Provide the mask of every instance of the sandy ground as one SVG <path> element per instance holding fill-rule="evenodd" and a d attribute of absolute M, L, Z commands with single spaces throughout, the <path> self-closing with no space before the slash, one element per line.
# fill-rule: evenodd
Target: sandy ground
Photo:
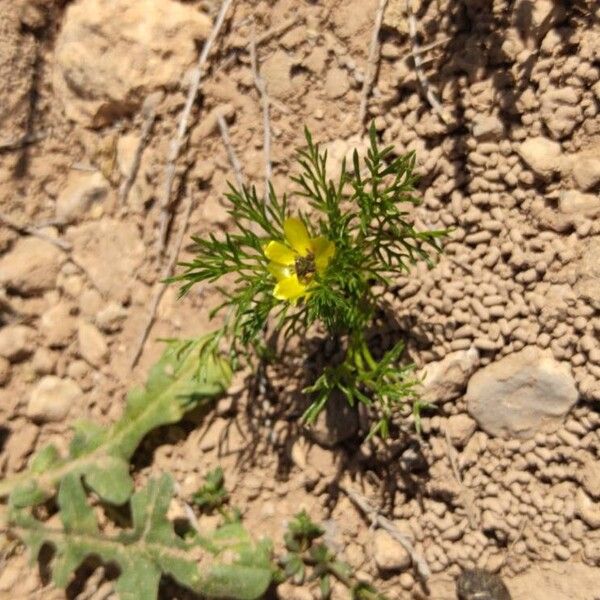
<path fill-rule="evenodd" d="M 544 0 L 413 0 L 410 9 L 421 49 L 415 69 L 405 0 L 387 1 L 364 124 L 359 113 L 377 4 L 376 0 L 234 2 L 208 61 L 200 93 L 191 113 L 189 139 L 177 163 L 166 255 L 175 244 L 190 198 L 192 207 L 180 260 L 191 257 L 190 235 L 231 229 L 222 198 L 228 181 L 236 179 L 217 122 L 223 116 L 245 180 L 262 188 L 265 168 L 262 107 L 251 67 L 250 44 L 256 42 L 259 68 L 270 102 L 272 182 L 280 193 L 292 190 L 287 176 L 294 173 L 293 149 L 301 145 L 304 124 L 330 150 L 332 174 L 350 148 L 364 146 L 365 125 L 373 118 L 381 140 L 400 153 L 416 149 L 423 204 L 414 214 L 418 227 L 455 227 L 439 265 L 431 271 L 419 266 L 384 295 L 393 316 L 381 335 L 407 337 L 409 358 L 428 372 L 427 396 L 438 408 L 425 416 L 423 440 L 416 439 L 410 425 L 390 442 L 364 443 L 365 416 L 334 407 L 312 432 L 301 429 L 294 415 L 298 385 L 293 369 L 269 368 L 266 388 L 252 397 L 243 376 L 207 417 L 188 420 L 150 435 L 134 459 L 136 481 L 171 471 L 188 499 L 209 469 L 222 464 L 234 504 L 242 509 L 248 529 L 280 539 L 288 519 L 302 507 L 327 525 L 327 540 L 356 571 L 392 598 L 456 599 L 455 580 L 462 570 L 477 566 L 502 575 L 515 600 L 600 599 L 600 412 L 600 76 L 600 10 L 592 0 L 575 2 Z M 141 381 L 162 350 L 161 337 L 193 336 L 208 330 L 208 314 L 220 299 L 210 287 L 199 287 L 180 301 L 173 285 L 165 291 L 138 365 L 130 366 L 166 261 L 158 252 L 166 162 L 195 61 L 220 7 L 219 1 L 3 0 L 0 4 L 0 414 L 0 467 L 3 477 L 24 468 L 30 455 L 50 440 L 66 449 L 73 421 L 84 416 L 108 424 L 120 416 L 126 391 Z M 0 598 L 110 598 L 112 586 L 101 569 L 69 587 L 67 596 L 26 565 L 26 553 L 18 548 L 0 562 Z M 338 486 L 359 490 L 410 539 L 433 573 L 426 590 L 403 547 L 370 523 Z M 278 596 L 287 600 L 317 598 L 311 590 L 282 586 Z M 165 587 L 164 598 L 182 598 L 186 593 Z M 145 143 L 134 172 L 141 138 Z M 336 587 L 333 598 L 347 597 Z"/>

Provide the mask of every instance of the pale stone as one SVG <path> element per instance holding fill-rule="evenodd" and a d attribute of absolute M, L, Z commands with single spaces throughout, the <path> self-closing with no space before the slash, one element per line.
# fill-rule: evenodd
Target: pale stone
<path fill-rule="evenodd" d="M 35 333 L 32 328 L 22 325 L 8 325 L 10 326 L 0 327 L 0 357 L 7 359 L 11 362 L 17 362 L 22 360 L 33 353 L 33 340 Z"/>
<path fill-rule="evenodd" d="M 53 375 L 49 375 L 42 378 L 31 393 L 27 409 L 27 416 L 34 420 L 44 422 L 59 422 L 64 420 L 67 416 L 73 404 L 80 399 L 82 392 L 78 385 L 72 380 L 68 378 L 62 379 Z"/>
<path fill-rule="evenodd" d="M 87 126 L 103 126 L 137 109 L 148 94 L 159 88 L 176 89 L 180 84 L 183 75 L 197 60 L 197 42 L 206 38 L 211 30 L 211 19 L 191 5 L 171 0 L 84 0 L 69 4 L 62 19 L 62 26 L 54 47 L 54 72 L 53 81 L 54 93 L 62 100 L 68 117 Z"/>
<path fill-rule="evenodd" d="M 57 198 L 56 205 L 56 215 L 58 219 L 68 222 L 78 219 L 86 215 L 93 205 L 105 201 L 111 191 L 110 184 L 100 172 L 81 172 L 72 170 L 70 173 L 65 187 Z"/>
<path fill-rule="evenodd" d="M 419 372 L 419 378 L 423 379 L 422 399 L 427 402 L 434 403 L 443 403 L 457 398 L 465 389 L 468 381 L 479 365 L 479 352 L 474 348 L 449 353 L 442 360 L 429 363 Z"/>
<path fill-rule="evenodd" d="M 555 172 L 559 170 L 561 165 L 561 149 L 560 144 L 545 137 L 534 137 L 528 139 L 519 146 L 518 153 L 523 160 L 536 175 L 545 180 L 549 180 Z"/>
<path fill-rule="evenodd" d="M 62 252 L 54 245 L 44 240 L 34 237 L 25 237 L 18 240 L 10 251 L 0 258 L 0 286 L 4 286 L 21 295 L 31 295 L 43 292 L 54 287 L 62 258 Z"/>
<path fill-rule="evenodd" d="M 81 321 L 78 328 L 78 342 L 80 355 L 90 364 L 98 368 L 103 365 L 108 356 L 108 346 L 101 332 L 93 325 L 85 321 Z"/>
<path fill-rule="evenodd" d="M 397 541 L 385 530 L 379 529 L 374 532 L 374 559 L 377 567 L 380 572 L 393 572 L 401 571 L 409 567 L 411 563 L 411 557 L 404 547 Z"/>
<path fill-rule="evenodd" d="M 517 353 L 511 354 L 489 365 L 475 373 L 469 381 L 465 398 L 469 412 L 475 419 L 483 430 L 492 435 L 510 438 L 527 439 L 539 432 L 553 432 L 561 425 L 564 418 L 577 400 L 578 394 L 569 363 L 558 363 L 549 352 L 543 352 L 538 348 L 530 346 Z"/>

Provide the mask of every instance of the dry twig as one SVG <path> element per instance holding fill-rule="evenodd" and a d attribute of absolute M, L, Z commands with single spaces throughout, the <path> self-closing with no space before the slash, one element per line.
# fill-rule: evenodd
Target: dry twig
<path fill-rule="evenodd" d="M 366 498 L 358 492 L 350 488 L 340 485 L 341 491 L 345 493 L 349 498 L 367 517 L 370 520 L 373 527 L 380 527 L 389 533 L 391 537 L 400 543 L 410 556 L 413 563 L 420 577 L 425 581 L 431 576 L 431 572 L 427 563 L 423 556 L 418 553 L 413 546 L 410 539 L 396 528 L 392 521 L 381 515 L 375 508 L 371 506 Z"/>
<path fill-rule="evenodd" d="M 406 9 L 409 26 L 409 33 L 413 60 L 416 74 L 422 89 L 431 107 L 440 117 L 444 123 L 449 123 L 450 119 L 433 91 L 429 82 L 423 70 L 423 61 L 421 57 L 421 53 L 417 38 L 417 25 L 416 18 L 412 12 L 410 4 L 410 0 L 405 0 Z"/>
<path fill-rule="evenodd" d="M 149 95 L 145 100 L 142 109 L 143 122 L 139 141 L 136 150 L 129 172 L 119 191 L 119 199 L 121 204 L 125 206 L 130 191 L 136 178 L 139 168 L 142 154 L 149 140 L 152 129 L 156 119 L 156 115 L 157 107 L 163 96 L 163 92 L 158 92 Z"/>
<path fill-rule="evenodd" d="M 234 149 L 232 145 L 227 124 L 225 119 L 221 114 L 217 114 L 217 119 L 223 142 L 227 152 L 230 163 L 232 167 L 238 188 L 241 190 L 244 184 L 241 165 Z"/>
<path fill-rule="evenodd" d="M 36 237 L 52 244 L 66 252 L 70 251 L 72 247 L 69 242 L 55 238 L 42 232 L 37 228 L 25 225 L 21 225 L 4 213 L 0 213 L 0 222 L 3 222 L 7 226 L 19 233 L 35 236 Z"/>
<path fill-rule="evenodd" d="M 161 274 L 161 278 L 158 282 L 152 298 L 144 327 L 140 335 L 131 360 L 130 368 L 133 369 L 137 363 L 141 355 L 143 348 L 155 319 L 157 309 L 161 299 L 166 289 L 166 285 L 163 281 L 172 275 L 183 241 L 187 228 L 191 211 L 193 207 L 193 200 L 191 195 L 189 195 L 187 205 L 184 209 L 184 213 L 178 236 L 173 246 L 171 255 Z"/>
<path fill-rule="evenodd" d="M 367 111 L 367 102 L 377 70 L 379 59 L 379 51 L 380 47 L 379 40 L 379 35 L 383 20 L 384 12 L 387 4 L 387 0 L 380 0 L 375 17 L 375 23 L 373 28 L 370 46 L 366 73 L 361 92 L 359 111 L 359 123 L 363 126 Z"/>
<path fill-rule="evenodd" d="M 178 128 L 175 136 L 171 142 L 165 170 L 165 179 L 163 193 L 160 204 L 161 211 L 158 243 L 159 257 L 163 253 L 166 243 L 167 233 L 171 216 L 171 194 L 176 172 L 176 163 L 187 135 L 188 123 L 193 105 L 199 90 L 204 68 L 211 50 L 217 38 L 233 0 L 223 0 L 220 10 L 211 33 L 205 42 L 197 63 L 192 73 L 191 81 L 185 104 L 180 115 Z"/>
<path fill-rule="evenodd" d="M 6 214 L 0 212 L 0 221 L 9 227 L 20 233 L 27 235 L 31 235 L 50 243 L 57 247 L 65 253 L 67 260 L 76 266 L 86 277 L 94 288 L 102 294 L 101 290 L 97 286 L 94 279 L 87 269 L 72 253 L 72 246 L 69 242 L 55 238 L 40 231 L 38 228 L 19 224 Z M 65 224 L 61 222 L 57 224 Z"/>
<path fill-rule="evenodd" d="M 263 148 L 265 164 L 265 185 L 264 196 L 266 201 L 269 195 L 269 188 L 272 174 L 271 155 L 271 134 L 269 110 L 269 100 L 265 83 L 259 72 L 256 48 L 256 40 L 253 34 L 250 44 L 250 54 L 255 86 L 260 95 L 263 118 Z"/>
<path fill-rule="evenodd" d="M 467 514 L 470 527 L 474 530 L 478 529 L 478 521 L 479 523 L 478 513 L 475 507 L 471 490 L 467 489 L 464 484 L 461 477 L 457 462 L 455 449 L 451 441 L 447 426 L 445 429 L 445 438 L 447 449 L 447 455 L 455 479 L 459 486 L 461 491 L 460 496 Z"/>

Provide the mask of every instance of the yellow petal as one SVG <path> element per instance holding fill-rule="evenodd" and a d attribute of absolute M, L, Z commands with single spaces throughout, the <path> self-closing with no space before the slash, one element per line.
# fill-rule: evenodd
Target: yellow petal
<path fill-rule="evenodd" d="M 295 274 L 278 282 L 274 288 L 273 295 L 280 300 L 289 300 L 293 301 L 306 294 L 306 286 L 300 282 Z"/>
<path fill-rule="evenodd" d="M 270 241 L 264 248 L 264 254 L 269 260 L 282 265 L 293 265 L 295 261 L 295 255 L 293 251 L 282 243 L 275 241 Z"/>
<path fill-rule="evenodd" d="M 335 253 L 335 245 L 324 236 L 320 236 L 311 240 L 312 251 L 314 255 L 316 268 L 319 273 L 325 270 Z"/>
<path fill-rule="evenodd" d="M 287 266 L 272 262 L 267 266 L 268 271 L 274 276 L 277 281 L 280 281 L 291 276 L 291 269 Z"/>
<path fill-rule="evenodd" d="M 309 236 L 305 225 L 300 219 L 291 217 L 285 220 L 284 223 L 284 230 L 286 239 L 293 249 L 302 256 L 306 256 L 310 252 L 311 248 Z"/>

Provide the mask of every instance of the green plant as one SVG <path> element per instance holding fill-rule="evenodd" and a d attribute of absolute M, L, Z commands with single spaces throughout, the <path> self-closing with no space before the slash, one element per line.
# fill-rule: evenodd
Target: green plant
<path fill-rule="evenodd" d="M 157 427 L 179 421 L 186 412 L 221 394 L 229 387 L 231 370 L 227 361 L 212 352 L 213 333 L 196 340 L 188 341 L 171 341 L 158 363 L 151 369 L 145 388 L 135 389 L 129 393 L 122 418 L 107 429 L 89 421 L 77 423 L 67 458 L 61 457 L 53 444 L 46 447 L 31 459 L 28 471 L 0 481 L 0 497 L 10 496 L 12 506 L 26 506 L 40 503 L 53 495 L 61 480 L 70 475 L 82 475 L 87 486 L 103 500 L 117 505 L 127 502 L 133 490 L 133 482 L 129 473 L 129 460 L 145 435 Z"/>
<path fill-rule="evenodd" d="M 63 527 L 50 527 L 34 518 L 27 510 L 13 508 L 11 512 L 12 530 L 30 547 L 32 559 L 36 559 L 43 545 L 49 543 L 56 549 L 56 556 L 52 564 L 52 580 L 58 587 L 67 587 L 71 575 L 88 556 L 94 555 L 106 562 L 115 563 L 121 571 L 114 588 L 122 600 L 149 600 L 157 598 L 161 575 L 169 575 L 182 585 L 209 598 L 252 600 L 262 597 L 271 581 L 270 546 L 266 543 L 254 544 L 240 524 L 225 525 L 208 536 L 193 535 L 183 539 L 176 535 L 166 515 L 172 496 L 173 483 L 169 475 L 150 482 L 147 487 L 131 496 L 132 528 L 113 535 L 100 534 L 94 511 L 87 501 L 80 474 L 71 473 L 62 479 L 58 495 L 59 516 Z"/>
<path fill-rule="evenodd" d="M 289 216 L 287 197 L 279 198 L 271 187 L 267 203 L 259 198 L 254 188 L 231 189 L 227 196 L 230 203 L 229 212 L 239 230 L 219 237 L 211 234 L 206 238 L 195 237 L 196 258 L 182 265 L 185 271 L 171 281 L 183 282 L 180 293 L 184 294 L 197 282 L 215 282 L 227 276 L 234 281 L 230 289 L 219 288 L 226 299 L 216 310 L 229 309 L 221 335 L 230 340 L 233 356 L 251 356 L 253 351 L 264 357 L 265 346 L 263 333 L 270 319 L 286 335 L 305 334 L 313 324 L 323 324 L 336 346 L 344 347 L 344 358 L 340 363 L 327 365 L 319 377 L 305 390 L 313 400 L 303 417 L 309 422 L 313 422 L 335 389 L 341 391 L 351 405 L 361 402 L 374 407 L 379 416 L 370 433 L 386 436 L 392 415 L 405 402 L 418 400 L 417 380 L 411 377 L 413 365 L 399 366 L 404 344 L 399 342 L 386 352 L 374 351 L 369 342 L 368 332 L 380 307 L 381 287 L 390 287 L 394 276 L 408 274 L 411 265 L 420 259 L 432 264 L 429 251 L 441 252 L 440 240 L 447 230 L 417 232 L 410 223 L 402 205 L 416 205 L 420 202 L 414 195 L 414 153 L 394 158 L 392 147 L 379 149 L 375 128 L 371 127 L 369 152 L 362 162 L 354 151 L 352 172 L 348 171 L 344 161 L 338 181 L 330 181 L 327 172 L 327 152 L 321 152 L 306 130 L 307 148 L 299 152 L 300 175 L 292 178 L 311 207 L 311 215 Z"/>
<path fill-rule="evenodd" d="M 331 577 L 333 576 L 349 589 L 352 600 L 385 600 L 385 597 L 370 586 L 354 579 L 349 565 L 337 559 L 334 553 L 323 543 L 318 541 L 324 533 L 323 529 L 312 521 L 305 510 L 296 515 L 288 525 L 288 529 L 284 536 L 285 545 L 287 552 L 279 561 L 285 577 L 290 579 L 293 583 L 300 585 L 307 581 L 318 579 L 319 583 L 320 594 L 322 600 L 329 600 L 331 593 Z"/>
<path fill-rule="evenodd" d="M 205 475 L 205 482 L 197 492 L 192 497 L 192 502 L 203 512 L 210 514 L 217 510 L 221 515 L 225 523 L 234 523 L 241 521 L 241 512 L 236 507 L 228 510 L 224 506 L 228 501 L 229 495 L 225 487 L 225 482 L 223 469 L 219 466 Z"/>

